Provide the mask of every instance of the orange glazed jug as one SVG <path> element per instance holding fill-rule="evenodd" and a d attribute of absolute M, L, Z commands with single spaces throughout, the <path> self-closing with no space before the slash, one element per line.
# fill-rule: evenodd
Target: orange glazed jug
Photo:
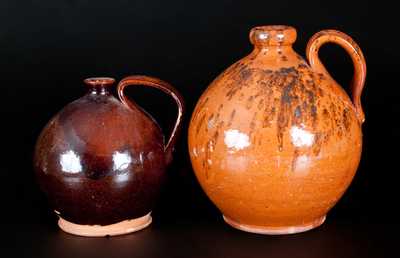
<path fill-rule="evenodd" d="M 250 31 L 250 39 L 255 48 L 252 53 L 235 63 L 214 80 L 199 100 L 192 116 L 189 129 L 189 151 L 195 173 L 203 189 L 223 214 L 224 220 L 233 227 L 250 232 L 266 234 L 287 234 L 306 231 L 321 225 L 324 221 L 327 213 L 341 197 L 350 184 L 359 164 L 362 146 L 362 136 L 361 125 L 364 121 L 364 114 L 361 105 L 360 98 L 366 75 L 366 65 L 362 52 L 356 43 L 344 33 L 333 30 L 324 30 L 314 35 L 309 41 L 306 52 L 308 63 L 291 48 L 296 39 L 296 30 L 288 26 L 263 26 L 254 28 Z M 337 43 L 346 50 L 351 57 L 354 64 L 355 72 L 351 87 L 352 93 L 352 100 L 329 74 L 318 57 L 318 49 L 327 42 Z"/>

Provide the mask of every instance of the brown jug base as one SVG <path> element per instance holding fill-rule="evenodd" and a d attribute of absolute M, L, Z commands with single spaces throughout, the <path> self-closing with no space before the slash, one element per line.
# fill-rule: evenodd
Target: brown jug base
<path fill-rule="evenodd" d="M 122 221 L 117 223 L 103 226 L 97 225 L 82 225 L 73 223 L 66 220 L 60 217 L 58 221 L 58 226 L 64 231 L 71 234 L 80 236 L 91 237 L 98 237 L 113 236 L 127 234 L 135 232 L 143 229 L 150 225 L 152 221 L 151 212 L 146 215 L 138 218 L 127 220 Z"/>
<path fill-rule="evenodd" d="M 239 230 L 245 231 L 247 232 L 260 234 L 271 235 L 280 235 L 300 233 L 303 232 L 308 231 L 317 227 L 324 223 L 326 216 L 321 217 L 309 223 L 297 226 L 279 227 L 258 226 L 254 225 L 248 225 L 239 223 L 223 215 L 223 218 L 227 224 Z"/>

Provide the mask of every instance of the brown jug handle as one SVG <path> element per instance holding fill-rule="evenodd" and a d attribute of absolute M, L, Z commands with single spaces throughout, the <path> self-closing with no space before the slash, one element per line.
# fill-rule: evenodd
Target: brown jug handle
<path fill-rule="evenodd" d="M 166 82 L 156 78 L 146 76 L 136 75 L 134 76 L 129 76 L 125 78 L 120 81 L 117 87 L 118 94 L 120 99 L 123 104 L 129 107 L 134 103 L 128 100 L 124 93 L 125 87 L 133 85 L 142 85 L 151 87 L 159 89 L 170 95 L 175 100 L 178 107 L 178 113 L 176 121 L 170 137 L 165 146 L 164 150 L 166 154 L 166 163 L 169 164 L 172 160 L 172 155 L 176 142 L 177 137 L 181 128 L 184 109 L 184 102 L 182 97 L 179 93 L 173 86 Z"/>
<path fill-rule="evenodd" d="M 311 67 L 316 71 L 331 77 L 322 63 L 319 58 L 318 55 L 319 48 L 324 44 L 329 42 L 337 44 L 344 48 L 351 57 L 354 67 L 354 73 L 351 87 L 353 104 L 355 108 L 356 114 L 361 125 L 365 121 L 365 117 L 361 103 L 361 95 L 364 87 L 366 75 L 366 62 L 363 54 L 357 43 L 354 42 L 353 39 L 344 33 L 334 30 L 324 30 L 315 34 L 308 42 L 306 50 L 306 54 Z"/>

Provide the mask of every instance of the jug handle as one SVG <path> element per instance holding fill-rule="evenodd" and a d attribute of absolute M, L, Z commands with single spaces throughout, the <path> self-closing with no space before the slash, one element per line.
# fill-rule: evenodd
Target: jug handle
<path fill-rule="evenodd" d="M 357 43 L 349 36 L 339 31 L 333 30 L 323 30 L 312 36 L 307 45 L 306 54 L 311 67 L 316 71 L 331 77 L 322 63 L 319 58 L 318 55 L 319 48 L 326 43 L 336 43 L 346 50 L 346 51 L 351 57 L 354 68 L 354 72 L 353 79 L 351 84 L 352 100 L 360 125 L 365 121 L 365 117 L 361 103 L 361 95 L 364 87 L 366 75 L 366 62 L 363 54 Z"/>
<path fill-rule="evenodd" d="M 166 82 L 156 78 L 152 77 L 139 75 L 129 76 L 121 80 L 118 85 L 117 88 L 118 95 L 122 103 L 130 108 L 130 105 L 135 103 L 128 100 L 124 93 L 124 89 L 128 86 L 137 85 L 141 85 L 155 88 L 161 90 L 171 96 L 175 101 L 178 107 L 178 113 L 177 118 L 169 139 L 164 147 L 164 151 L 166 155 L 166 161 L 167 165 L 171 163 L 172 159 L 172 155 L 176 143 L 177 137 L 180 131 L 182 124 L 184 108 L 184 102 L 182 97 L 179 93 L 173 86 Z"/>

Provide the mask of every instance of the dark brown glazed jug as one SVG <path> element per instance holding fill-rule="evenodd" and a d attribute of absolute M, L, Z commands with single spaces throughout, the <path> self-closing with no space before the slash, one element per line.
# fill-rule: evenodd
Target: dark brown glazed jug
<path fill-rule="evenodd" d="M 111 78 L 91 78 L 84 81 L 90 88 L 86 95 L 68 105 L 50 120 L 40 135 L 36 146 L 34 158 L 34 167 L 39 184 L 59 217 L 59 226 L 65 231 L 76 235 L 91 236 L 117 235 L 133 232 L 148 226 L 151 222 L 150 214 L 165 174 L 166 166 L 171 162 L 173 149 L 181 126 L 183 111 L 183 101 L 181 96 L 171 85 L 158 79 L 142 76 L 131 76 L 122 80 L 118 86 L 118 94 L 121 102 L 110 93 L 109 89 L 115 80 Z M 153 118 L 124 95 L 124 88 L 131 85 L 143 85 L 160 89 L 173 97 L 178 106 L 177 120 L 167 144 L 164 144 L 164 137 L 160 128 Z"/>

